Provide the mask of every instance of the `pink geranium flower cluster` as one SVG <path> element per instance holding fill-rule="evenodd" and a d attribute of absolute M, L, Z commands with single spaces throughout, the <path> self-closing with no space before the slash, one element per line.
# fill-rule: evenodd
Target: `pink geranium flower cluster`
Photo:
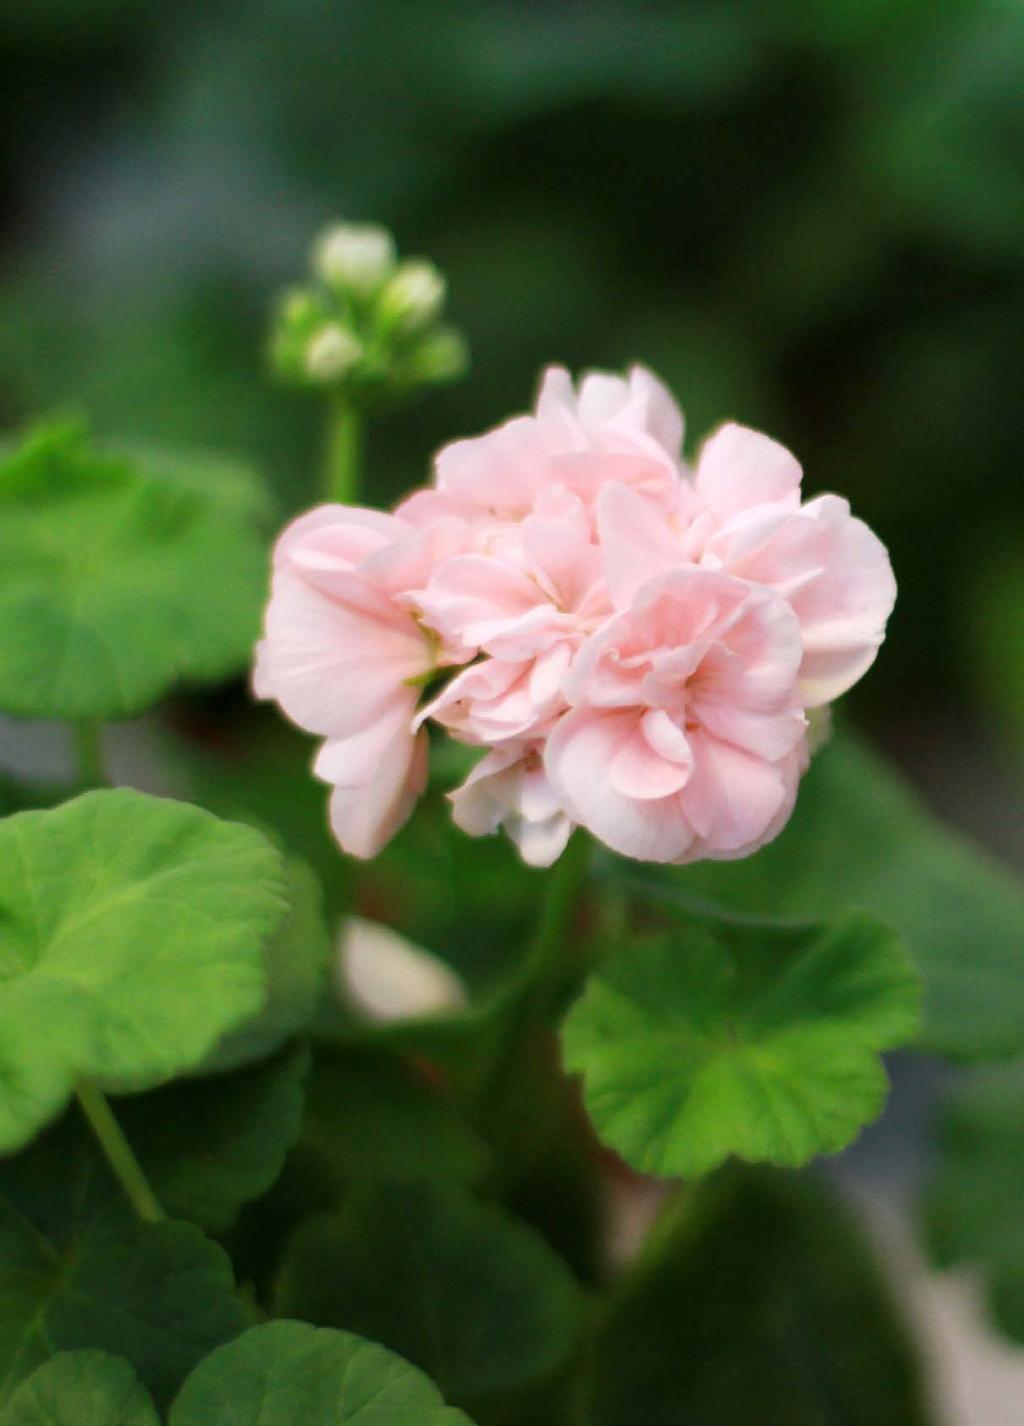
<path fill-rule="evenodd" d="M 342 848 L 362 858 L 376 854 L 407 818 L 426 781 L 429 719 L 484 754 L 450 799 L 458 826 L 477 836 L 505 828 L 532 865 L 554 862 L 577 823 L 623 855 L 663 863 L 744 856 L 774 837 L 790 814 L 807 757 L 808 711 L 828 704 L 862 676 L 876 655 L 896 593 L 886 549 L 840 497 L 827 494 L 801 504 L 801 468 L 789 451 L 755 430 L 726 424 L 705 443 L 691 472 L 681 457 L 683 417 L 668 391 L 642 367 L 625 378 L 591 373 L 576 388 L 565 369 L 547 370 L 533 413 L 440 451 L 432 486 L 415 492 L 391 514 L 336 505 L 317 508 L 289 525 L 276 546 L 272 592 L 256 665 L 255 690 L 323 740 L 313 771 L 332 787 L 330 820 Z M 451 670 L 447 682 L 423 703 L 424 689 Z"/>

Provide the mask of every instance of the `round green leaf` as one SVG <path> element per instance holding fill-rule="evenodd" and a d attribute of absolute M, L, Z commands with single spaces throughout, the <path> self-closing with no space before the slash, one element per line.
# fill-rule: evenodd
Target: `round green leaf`
<path fill-rule="evenodd" d="M 959 1057 L 1000 1058 L 1024 1049 L 1024 892 L 1018 879 L 986 852 L 930 816 L 899 773 L 861 740 L 844 733 L 817 754 L 803 783 L 793 818 L 778 838 L 755 855 L 737 862 L 705 862 L 644 877 L 727 911 L 787 917 L 828 917 L 840 909 L 868 910 L 898 931 L 925 982 L 921 1045 L 931 1052 Z M 636 864 L 614 863 L 635 884 Z"/>
<path fill-rule="evenodd" d="M 295 1234 L 282 1272 L 276 1305 L 281 1315 L 302 1317 L 321 1324 L 342 1327 L 382 1342 L 427 1371 L 447 1395 L 459 1400 L 512 1389 L 556 1370 L 570 1354 L 578 1327 L 578 1291 L 566 1267 L 534 1231 L 496 1207 L 476 1201 L 457 1186 L 422 1183 L 403 1185 L 356 1185 L 338 1215 L 313 1218 Z"/>
<path fill-rule="evenodd" d="M 301 1128 L 304 1104 L 303 1082 L 310 1066 L 308 1050 L 298 1045 L 259 1065 L 207 1079 L 184 1079 L 147 1094 L 114 1101 L 114 1111 L 160 1203 L 169 1214 L 195 1223 L 210 1233 L 221 1234 L 231 1226 L 242 1206 L 266 1192 L 277 1178 Z"/>
<path fill-rule="evenodd" d="M 586 1105 L 600 1137 L 641 1173 L 697 1177 L 731 1156 L 792 1166 L 842 1148 L 882 1109 L 887 1082 L 878 1052 L 908 1040 L 917 1029 L 920 991 L 914 971 L 896 936 L 870 918 L 854 914 L 828 926 L 714 922 L 663 936 L 624 950 L 592 978 L 564 1024 L 563 1041 L 567 1068 L 583 1073 Z"/>
<path fill-rule="evenodd" d="M 180 680 L 218 680 L 245 668 L 256 635 L 266 579 L 265 541 L 249 515 L 163 472 L 148 473 L 137 460 L 92 449 L 78 428 L 57 425 L 36 431 L 0 463 L 0 648 L 0 708 L 19 717 L 116 719 L 142 710 Z"/>
<path fill-rule="evenodd" d="M 266 949 L 267 984 L 263 1002 L 257 1016 L 227 1036 L 203 1065 L 203 1072 L 232 1069 L 267 1057 L 288 1038 L 308 1026 L 323 994 L 332 947 L 329 930 L 324 915 L 321 890 L 315 874 L 303 863 L 291 858 L 286 865 L 289 910 L 285 922 Z"/>
<path fill-rule="evenodd" d="M 380 1346 L 347 1333 L 290 1321 L 278 1321 L 255 1327 L 207 1358 L 189 1377 L 170 1411 L 169 1426 L 473 1426 L 462 1412 L 446 1407 L 436 1387 L 422 1372 Z"/>
<path fill-rule="evenodd" d="M 128 1362 L 100 1351 L 83 1350 L 59 1353 L 41 1366 L 17 1389 L 0 1415 L 0 1426 L 161 1426 L 151 1399 Z"/>
<path fill-rule="evenodd" d="M 71 1118 L 0 1169 L 0 1402 L 27 1375 L 58 1352 L 93 1347 L 127 1358 L 159 1402 L 166 1401 L 202 1356 L 252 1323 L 252 1313 L 237 1293 L 228 1255 L 192 1225 L 178 1221 L 138 1222 L 77 1118 Z"/>
<path fill-rule="evenodd" d="M 63 1106 L 78 1076 L 92 1076 L 113 1087 L 153 1085 L 199 1063 L 222 1034 L 259 1010 L 265 989 L 264 943 L 285 915 L 284 884 L 279 854 L 253 829 L 221 822 L 197 808 L 123 789 L 91 792 L 52 810 L 22 812 L 0 822 L 0 1152 L 18 1148 Z"/>

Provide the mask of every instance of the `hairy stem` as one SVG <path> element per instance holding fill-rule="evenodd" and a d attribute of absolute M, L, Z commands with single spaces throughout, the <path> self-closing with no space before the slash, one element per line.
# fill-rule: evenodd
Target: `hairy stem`
<path fill-rule="evenodd" d="M 159 1222 L 166 1216 L 134 1152 L 120 1127 L 105 1095 L 91 1079 L 81 1079 L 76 1086 L 76 1093 L 79 1104 L 109 1164 L 140 1219 L 146 1222 Z"/>
<path fill-rule="evenodd" d="M 359 500 L 362 451 L 362 418 L 352 403 L 339 397 L 333 400 L 329 408 L 325 473 L 325 495 L 328 500 L 352 505 Z"/>

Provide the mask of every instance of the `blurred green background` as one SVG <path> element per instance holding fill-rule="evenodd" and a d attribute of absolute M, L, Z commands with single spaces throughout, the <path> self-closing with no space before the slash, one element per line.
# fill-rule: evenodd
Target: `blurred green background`
<path fill-rule="evenodd" d="M 612 367 L 643 359 L 672 385 L 686 410 L 690 443 L 727 415 L 767 429 L 802 457 L 809 490 L 841 490 L 890 545 L 902 592 L 883 657 L 851 704 L 946 811 L 1013 858 L 1024 859 L 1018 779 L 1024 736 L 1024 532 L 1019 425 L 1024 357 L 1024 6 L 963 0 L 772 0 L 658 5 L 450 0 L 178 0 L 39 0 L 2 7 L 0 410 L 6 425 L 68 403 L 88 409 L 101 433 L 220 447 L 256 458 L 290 511 L 314 499 L 320 439 L 315 403 L 272 387 L 264 372 L 266 320 L 274 291 L 301 271 L 313 231 L 335 217 L 392 224 L 404 253 L 429 253 L 449 274 L 452 315 L 471 341 L 472 377 L 376 427 L 370 438 L 370 490 L 380 503 L 425 478 L 432 448 L 524 408 L 545 361 Z"/>

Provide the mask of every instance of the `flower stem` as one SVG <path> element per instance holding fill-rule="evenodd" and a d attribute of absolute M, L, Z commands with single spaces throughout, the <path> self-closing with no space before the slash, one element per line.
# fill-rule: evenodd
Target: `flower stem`
<path fill-rule="evenodd" d="M 72 732 L 75 758 L 77 765 L 79 785 L 88 788 L 105 785 L 108 781 L 104 765 L 103 750 L 103 725 L 98 719 L 82 719 L 72 722 Z"/>
<path fill-rule="evenodd" d="M 348 504 L 357 503 L 360 493 L 360 477 L 362 453 L 362 418 L 353 403 L 341 397 L 335 397 L 329 407 L 325 472 L 325 495 L 328 500 Z"/>
<path fill-rule="evenodd" d="M 530 1126 L 520 1122 L 525 1105 L 519 1103 L 526 1080 L 536 1073 L 541 1037 L 574 980 L 574 957 L 566 955 L 568 935 L 586 872 L 591 847 L 585 835 L 577 831 L 547 878 L 534 937 L 525 969 L 523 984 L 512 1004 L 479 1097 L 479 1121 L 495 1147 L 499 1173 L 523 1170 L 527 1159 L 521 1139 Z"/>
<path fill-rule="evenodd" d="M 165 1214 L 141 1166 L 114 1115 L 106 1096 L 91 1079 L 81 1079 L 76 1086 L 76 1095 L 81 1108 L 110 1166 L 141 1220 L 153 1223 L 163 1220 Z"/>

